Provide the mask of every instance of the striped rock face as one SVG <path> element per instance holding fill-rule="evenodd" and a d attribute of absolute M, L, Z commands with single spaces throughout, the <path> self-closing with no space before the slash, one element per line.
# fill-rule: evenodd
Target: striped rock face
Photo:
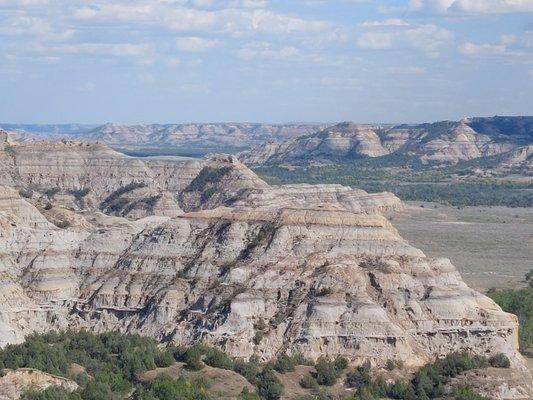
<path fill-rule="evenodd" d="M 378 365 L 395 358 L 409 365 L 421 365 L 436 356 L 464 349 L 486 355 L 504 351 L 518 367 L 524 362 L 517 351 L 517 321 L 486 297 L 468 288 L 448 259 L 431 259 L 405 241 L 381 212 L 402 207 L 401 201 L 389 193 L 373 194 L 336 185 L 309 185 L 269 186 L 232 156 L 217 155 L 204 160 L 140 159 L 124 156 L 97 145 L 50 143 L 46 155 L 34 144 L 17 145 L 7 154 L 0 154 L 6 174 L 0 193 L 0 345 L 21 341 L 30 332 L 69 328 L 138 332 L 168 342 L 190 344 L 202 341 L 220 347 L 233 356 L 247 358 L 255 354 L 267 361 L 282 353 L 300 352 L 311 358 L 342 355 L 355 362 L 369 359 Z"/>

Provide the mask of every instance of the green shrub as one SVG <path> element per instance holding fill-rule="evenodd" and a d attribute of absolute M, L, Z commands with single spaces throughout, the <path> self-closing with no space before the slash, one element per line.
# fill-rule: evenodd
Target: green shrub
<path fill-rule="evenodd" d="M 529 286 L 533 288 L 533 270 L 530 270 L 526 275 L 525 277 L 526 281 L 529 285 Z"/>
<path fill-rule="evenodd" d="M 273 367 L 277 372 L 282 373 L 290 372 L 294 371 L 295 367 L 295 364 L 293 359 L 285 354 L 277 358 L 277 360 L 273 363 Z"/>
<path fill-rule="evenodd" d="M 452 353 L 442 359 L 438 360 L 434 364 L 429 364 L 421 368 L 415 375 L 412 382 L 418 396 L 422 398 L 434 398 L 444 395 L 444 385 L 448 380 L 466 371 L 479 368 L 486 368 L 489 364 L 486 358 L 479 356 L 473 356 L 467 353 Z"/>
<path fill-rule="evenodd" d="M 204 368 L 204 363 L 202 362 L 202 358 L 203 354 L 200 348 L 195 346 L 190 348 L 185 352 L 184 356 L 184 360 L 187 368 L 196 371 L 200 370 Z"/>
<path fill-rule="evenodd" d="M 77 189 L 73 189 L 69 190 L 69 193 L 75 197 L 78 201 L 82 199 L 87 196 L 90 191 L 90 189 L 88 188 L 79 188 Z"/>
<path fill-rule="evenodd" d="M 22 400 L 81 400 L 80 394 L 76 393 L 72 393 L 67 390 L 57 386 L 51 386 L 43 390 L 31 387 L 24 391 L 22 395 Z"/>
<path fill-rule="evenodd" d="M 323 358 L 318 360 L 315 366 L 316 372 L 316 380 L 319 385 L 330 386 L 334 385 L 340 375 L 341 371 L 338 370 L 335 365 L 335 362 L 331 362 Z"/>
<path fill-rule="evenodd" d="M 206 388 L 198 384 L 199 383 L 192 385 L 183 378 L 173 379 L 169 377 L 162 376 L 157 378 L 151 382 L 147 383 L 144 388 L 139 388 L 134 395 L 135 400 L 172 400 L 176 399 L 183 400 L 198 400 L 209 399 L 205 392 Z"/>
<path fill-rule="evenodd" d="M 367 361 L 363 364 L 356 367 L 353 371 L 348 373 L 346 377 L 346 381 L 347 385 L 351 387 L 356 388 L 368 387 L 373 382 L 370 375 L 371 367 L 370 362 Z"/>
<path fill-rule="evenodd" d="M 173 354 L 169 351 L 163 351 L 154 355 L 154 361 L 157 367 L 161 368 L 163 367 L 167 367 L 173 364 L 175 361 Z"/>
<path fill-rule="evenodd" d="M 503 353 L 499 353 L 494 355 L 489 358 L 489 362 L 492 367 L 499 368 L 510 368 L 510 361 L 508 357 L 504 354 Z"/>
<path fill-rule="evenodd" d="M 260 399 L 259 395 L 253 392 L 250 392 L 248 388 L 246 387 L 244 387 L 242 391 L 237 398 L 237 400 L 260 400 Z"/>
<path fill-rule="evenodd" d="M 233 370 L 248 380 L 251 384 L 257 385 L 258 383 L 259 376 L 261 372 L 258 360 L 252 359 L 248 362 L 241 360 L 235 360 Z"/>
<path fill-rule="evenodd" d="M 318 384 L 317 380 L 309 373 L 307 373 L 307 374 L 303 376 L 299 383 L 302 388 L 311 389 L 317 389 L 319 385 Z"/>
<path fill-rule="evenodd" d="M 282 395 L 284 391 L 284 387 L 276 376 L 271 368 L 266 368 L 258 375 L 258 394 L 262 399 L 267 400 L 275 400 L 279 399 Z"/>
<path fill-rule="evenodd" d="M 520 348 L 522 352 L 527 351 L 527 349 L 533 347 L 533 286 L 518 290 L 498 290 L 492 289 L 487 292 L 487 295 L 493 300 L 505 311 L 517 315 L 519 322 L 519 338 Z"/>
<path fill-rule="evenodd" d="M 488 398 L 480 395 L 468 388 L 459 388 L 455 393 L 455 400 L 492 400 Z"/>
<path fill-rule="evenodd" d="M 259 330 L 257 330 L 254 335 L 253 339 L 253 343 L 256 345 L 259 345 L 263 339 L 264 337 L 264 332 Z"/>
<path fill-rule="evenodd" d="M 225 353 L 215 348 L 209 348 L 206 353 L 206 355 L 204 360 L 205 364 L 206 364 L 212 367 L 230 370 L 232 370 L 234 364 L 232 359 Z"/>
<path fill-rule="evenodd" d="M 87 385 L 81 392 L 81 396 L 83 400 L 98 400 L 113 399 L 114 395 L 112 389 L 108 383 L 92 380 L 87 383 Z"/>
<path fill-rule="evenodd" d="M 389 398 L 393 399 L 408 400 L 417 400 L 415 392 L 412 385 L 408 382 L 398 381 L 386 388 L 386 394 Z"/>
<path fill-rule="evenodd" d="M 201 198 L 203 202 L 209 201 L 208 200 L 216 193 L 217 189 L 214 187 L 208 187 L 210 188 L 206 188 L 201 194 Z"/>
<path fill-rule="evenodd" d="M 55 195 L 61 191 L 62 190 L 58 187 L 53 187 L 48 189 L 44 192 L 46 196 L 50 199 L 52 199 Z"/>
<path fill-rule="evenodd" d="M 19 191 L 19 195 L 24 198 L 32 198 L 33 194 L 33 190 L 24 188 L 21 188 Z"/>
<path fill-rule="evenodd" d="M 54 222 L 54 225 L 58 227 L 58 228 L 65 229 L 71 226 L 71 223 L 69 221 L 65 220 L 59 220 Z"/>
<path fill-rule="evenodd" d="M 80 379 L 76 378 L 81 387 L 73 399 L 107 399 L 122 398 L 124 393 L 130 392 L 133 386 L 137 381 L 137 375 L 160 366 L 166 365 L 174 360 L 172 351 L 165 349 L 161 350 L 155 340 L 135 335 L 125 335 L 113 332 L 98 335 L 84 331 L 74 332 L 52 332 L 42 335 L 29 335 L 24 343 L 16 345 L 10 345 L 0 351 L 0 368 L 32 368 L 68 378 L 71 363 L 75 363 L 85 367 L 86 372 L 79 374 Z M 47 391 L 36 399 L 46 399 Z"/>
<path fill-rule="evenodd" d="M 348 366 L 348 361 L 345 357 L 339 356 L 335 359 L 334 363 L 335 369 L 340 372 L 340 371 L 344 371 Z"/>

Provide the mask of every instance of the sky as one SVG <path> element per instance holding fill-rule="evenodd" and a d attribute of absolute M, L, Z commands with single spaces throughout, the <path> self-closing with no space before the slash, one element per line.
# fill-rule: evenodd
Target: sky
<path fill-rule="evenodd" d="M 104 0 L 0 0 L 0 121 L 15 123 L 93 123 L 276 122 L 309 122 L 410 123 L 463 118 L 467 116 L 533 115 L 533 0 Z"/>

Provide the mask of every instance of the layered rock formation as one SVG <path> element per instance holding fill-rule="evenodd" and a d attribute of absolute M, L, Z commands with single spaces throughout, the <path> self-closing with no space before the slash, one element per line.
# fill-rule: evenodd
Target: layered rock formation
<path fill-rule="evenodd" d="M 396 358 L 410 365 L 419 365 L 436 356 L 463 349 L 485 354 L 505 352 L 517 366 L 523 362 L 517 351 L 517 321 L 486 297 L 468 288 L 448 259 L 431 259 L 407 243 L 381 212 L 403 206 L 391 193 L 373 194 L 336 185 L 269 186 L 233 157 L 220 155 L 201 160 L 139 159 L 123 156 L 100 145 L 63 143 L 13 145 L 9 153 L 1 152 L 2 184 L 0 188 L 0 296 L 3 306 L 0 312 L 0 344 L 20 341 L 30 332 L 69 327 L 142 333 L 166 341 L 188 344 L 203 341 L 220 347 L 233 356 L 247 358 L 255 354 L 268 361 L 285 352 L 300 352 L 311 358 L 343 355 L 356 362 L 368 359 L 378 364 Z M 55 221 L 58 216 L 67 219 L 60 224 Z M 160 196 L 151 204 L 145 199 Z M 53 186 L 56 193 L 46 193 Z"/>
<path fill-rule="evenodd" d="M 257 145 L 268 140 L 280 140 L 313 133 L 323 129 L 326 125 L 314 124 L 280 124 L 240 123 L 170 124 L 162 125 L 158 124 L 144 125 L 123 125 L 110 123 L 98 127 L 79 136 L 81 140 L 104 143 L 111 146 L 133 149 L 148 146 L 153 148 L 184 147 L 221 148 L 245 148 Z"/>
<path fill-rule="evenodd" d="M 242 154 L 242 159 L 248 164 L 253 165 L 319 161 L 335 161 L 365 157 L 376 158 L 380 157 L 389 164 L 403 165 L 407 159 L 417 160 L 423 164 L 449 165 L 464 161 L 488 157 L 513 151 L 525 144 L 530 144 L 533 139 L 533 117 L 496 117 L 466 119 L 456 122 L 440 122 L 432 124 L 388 126 L 374 126 L 343 123 L 326 129 L 317 133 L 280 142 L 272 142 Z"/>
<path fill-rule="evenodd" d="M 21 368 L 15 371 L 9 370 L 4 370 L 0 371 L 0 400 L 17 400 L 23 397 L 24 392 L 29 388 L 43 390 L 51 386 L 55 386 L 60 387 L 68 391 L 72 392 L 78 389 L 78 385 L 74 381 L 33 369 Z"/>

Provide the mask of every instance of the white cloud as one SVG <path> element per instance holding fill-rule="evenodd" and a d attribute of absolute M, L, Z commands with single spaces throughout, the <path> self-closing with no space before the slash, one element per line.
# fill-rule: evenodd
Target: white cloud
<path fill-rule="evenodd" d="M 51 22 L 40 18 L 17 13 L 14 15 L 3 20 L 0 26 L 0 35 L 19 36 L 36 36 L 39 40 L 62 41 L 72 38 L 75 33 L 75 29 L 67 28 L 60 30 L 53 29 Z"/>
<path fill-rule="evenodd" d="M 359 37 L 357 41 L 357 45 L 361 48 L 366 49 L 371 49 L 375 50 L 382 49 L 388 49 L 392 48 L 394 41 L 394 37 L 395 35 L 391 32 L 366 32 Z"/>
<path fill-rule="evenodd" d="M 206 33 L 215 33 L 233 36 L 248 36 L 260 34 L 269 35 L 285 35 L 315 33 L 322 33 L 332 28 L 326 21 L 303 19 L 260 8 L 261 2 L 240 1 L 241 8 L 229 8 L 214 10 L 198 9 L 176 5 L 171 5 L 160 2 L 142 2 L 123 3 L 101 2 L 76 10 L 73 15 L 78 20 L 108 22 L 118 22 L 136 24 L 145 24 L 183 32 L 190 31 Z"/>
<path fill-rule="evenodd" d="M 533 12 L 533 1 L 529 0 L 411 0 L 410 3 L 411 8 L 419 10 L 425 10 L 444 13 L 449 12 L 475 14 L 509 13 Z"/>
<path fill-rule="evenodd" d="M 456 0 L 449 9 L 471 13 L 501 13 L 524 12 L 533 12 L 533 1 L 529 0 Z"/>
<path fill-rule="evenodd" d="M 392 18 L 382 21 L 365 21 L 365 22 L 361 24 L 361 26 L 366 27 L 374 27 L 395 26 L 407 26 L 410 24 L 404 20 L 396 18 Z"/>
<path fill-rule="evenodd" d="M 499 42 L 494 44 L 486 43 L 482 43 L 478 44 L 470 42 L 466 42 L 460 45 L 457 49 L 463 54 L 471 57 L 484 56 L 505 55 L 508 56 L 519 56 L 523 54 L 515 46 L 514 50 L 510 47 L 516 44 L 522 45 L 520 44 L 528 45 L 523 41 L 518 43 L 518 38 L 513 35 L 502 35 Z"/>
<path fill-rule="evenodd" d="M 26 51 L 51 54 L 69 54 L 100 55 L 104 55 L 122 57 L 148 57 L 153 51 L 152 47 L 148 44 L 120 43 L 116 44 L 96 43 L 78 43 L 76 44 L 42 45 L 29 46 L 23 50 Z"/>
<path fill-rule="evenodd" d="M 300 55 L 300 51 L 296 48 L 291 46 L 287 46 L 276 48 L 270 43 L 266 42 L 252 42 L 254 43 L 249 43 L 240 49 L 238 53 L 239 57 L 246 60 L 260 59 L 269 60 L 286 60 L 295 58 Z"/>
<path fill-rule="evenodd" d="M 236 0 L 232 2 L 234 7 L 255 8 L 266 8 L 267 4 L 267 0 Z"/>
<path fill-rule="evenodd" d="M 470 42 L 466 42 L 459 46 L 459 51 L 464 54 L 470 56 L 490 55 L 499 54 L 504 54 L 506 51 L 506 46 L 501 44 L 477 44 Z"/>
<path fill-rule="evenodd" d="M 369 31 L 362 34 L 357 40 L 357 45 L 361 48 L 379 50 L 397 48 L 409 48 L 427 51 L 434 51 L 445 44 L 451 41 L 453 37 L 452 33 L 445 29 L 436 26 L 432 24 L 427 24 L 414 27 L 410 27 L 406 29 L 397 29 L 374 31 Z"/>
<path fill-rule="evenodd" d="M 198 37 L 180 37 L 176 39 L 176 46 L 179 50 L 193 52 L 200 52 L 205 51 L 217 46 L 221 43 L 219 40 L 213 39 L 209 39 Z"/>

